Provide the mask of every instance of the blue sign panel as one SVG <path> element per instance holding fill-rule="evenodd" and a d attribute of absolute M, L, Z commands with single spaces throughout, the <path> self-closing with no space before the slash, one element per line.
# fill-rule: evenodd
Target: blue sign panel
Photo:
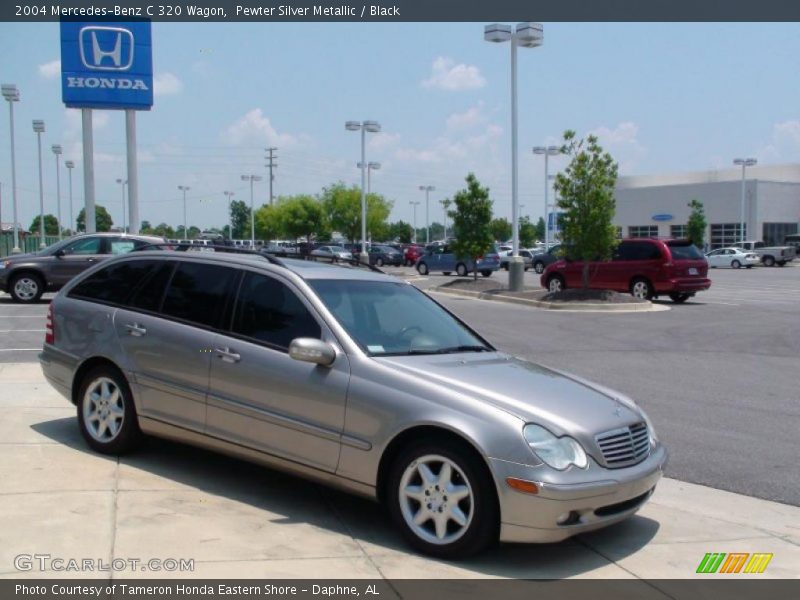
<path fill-rule="evenodd" d="M 656 214 L 652 216 L 652 220 L 657 221 L 670 221 L 674 219 L 673 215 L 669 214 Z"/>
<path fill-rule="evenodd" d="M 153 91 L 151 25 L 150 21 L 127 22 L 121 23 L 104 21 L 92 22 L 61 21 L 61 47 L 62 99 L 68 108 L 128 109 L 149 110 L 153 103 Z"/>

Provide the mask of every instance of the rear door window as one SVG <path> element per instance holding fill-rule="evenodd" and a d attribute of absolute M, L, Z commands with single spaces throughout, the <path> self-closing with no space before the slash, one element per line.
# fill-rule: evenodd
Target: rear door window
<path fill-rule="evenodd" d="M 114 264 L 97 271 L 82 281 L 69 292 L 69 296 L 89 300 L 118 305 L 124 305 L 132 294 L 137 285 L 158 265 L 159 261 L 147 260 L 131 260 Z"/>
<path fill-rule="evenodd" d="M 158 312 L 168 284 L 172 275 L 175 265 L 173 261 L 159 261 L 157 267 L 149 273 L 148 277 L 141 283 L 127 305 L 131 308 L 154 312 Z"/>
<path fill-rule="evenodd" d="M 189 262 L 180 262 L 168 287 L 161 312 L 166 315 L 208 327 L 219 327 L 225 310 L 226 303 L 232 291 L 233 284 L 238 274 L 236 269 L 226 266 Z"/>

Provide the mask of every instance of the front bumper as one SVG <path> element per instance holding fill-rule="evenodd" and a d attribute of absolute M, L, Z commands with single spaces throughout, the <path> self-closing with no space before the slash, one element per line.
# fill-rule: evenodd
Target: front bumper
<path fill-rule="evenodd" d="M 564 483 L 547 480 L 559 477 L 559 473 L 545 466 L 533 467 L 490 458 L 490 465 L 497 482 L 501 512 L 501 525 L 500 540 L 506 542 L 556 542 L 578 534 L 608 526 L 630 517 L 642 507 L 652 494 L 668 460 L 668 452 L 660 443 L 642 463 L 622 469 L 606 469 L 594 463 L 586 470 L 586 479 Z M 535 495 L 518 492 L 507 485 L 507 476 L 535 482 L 540 492 Z M 559 525 L 559 518 L 570 515 L 565 524 Z"/>

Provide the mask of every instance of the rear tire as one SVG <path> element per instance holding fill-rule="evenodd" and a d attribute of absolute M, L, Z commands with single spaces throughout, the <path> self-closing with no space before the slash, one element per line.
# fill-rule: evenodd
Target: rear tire
<path fill-rule="evenodd" d="M 483 277 L 489 277 L 492 275 L 492 271 L 490 270 L 484 270 L 480 272 Z"/>
<path fill-rule="evenodd" d="M 451 272 L 449 271 L 443 271 L 443 275 L 448 276 L 452 275 L 451 274 Z"/>
<path fill-rule="evenodd" d="M 493 480 L 485 465 L 463 444 L 449 440 L 435 441 L 423 439 L 413 443 L 403 450 L 391 466 L 385 496 L 390 516 L 406 541 L 417 550 L 428 555 L 446 559 L 460 559 L 476 554 L 496 543 L 499 537 L 500 513 Z"/>
<path fill-rule="evenodd" d="M 631 281 L 630 292 L 633 297 L 640 299 L 651 300 L 653 296 L 653 290 L 649 281 L 638 276 Z"/>
<path fill-rule="evenodd" d="M 775 261 L 774 257 L 770 256 L 767 256 L 762 259 L 763 264 L 768 267 L 771 267 L 775 265 Z"/>
<path fill-rule="evenodd" d="M 741 268 L 741 264 L 740 261 L 736 260 L 734 260 L 733 262 L 732 260 L 731 266 L 733 269 L 737 269 Z"/>
<path fill-rule="evenodd" d="M 41 297 L 44 292 L 44 283 L 42 279 L 39 275 L 32 273 L 22 273 L 15 276 L 11 279 L 8 291 L 14 301 L 18 303 L 29 304 L 36 303 Z"/>
<path fill-rule="evenodd" d="M 670 293 L 669 296 L 674 303 L 679 304 L 686 302 L 691 296 L 690 294 L 686 293 Z"/>
<path fill-rule="evenodd" d="M 417 265 L 417 270 L 419 274 L 424 276 L 428 275 L 429 271 L 427 265 L 423 262 L 422 262 Z"/>
<path fill-rule="evenodd" d="M 99 366 L 86 373 L 80 385 L 77 397 L 77 414 L 80 431 L 87 444 L 97 452 L 114 455 L 123 454 L 133 449 L 141 442 L 142 434 L 139 426 L 131 391 L 125 378 L 118 370 L 108 366 Z"/>
<path fill-rule="evenodd" d="M 375 264 L 379 268 L 384 266 L 384 262 L 382 258 L 377 258 Z"/>
<path fill-rule="evenodd" d="M 465 264 L 461 263 L 459 263 L 456 268 L 456 272 L 458 276 L 463 277 L 467 275 L 468 273 L 467 269 Z"/>
<path fill-rule="evenodd" d="M 538 274 L 542 274 L 545 270 L 545 266 L 543 262 L 539 261 L 538 261 L 534 263 L 533 267 L 536 273 Z"/>

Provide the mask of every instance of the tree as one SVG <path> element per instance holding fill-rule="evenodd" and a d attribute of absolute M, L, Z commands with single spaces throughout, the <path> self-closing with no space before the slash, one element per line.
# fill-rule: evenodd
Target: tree
<path fill-rule="evenodd" d="M 388 228 L 389 232 L 388 235 L 389 239 L 402 243 L 411 243 L 413 235 L 413 227 L 409 224 L 401 220 L 397 222 L 389 224 Z"/>
<path fill-rule="evenodd" d="M 326 227 L 325 211 L 320 201 L 310 195 L 300 195 L 283 199 L 275 206 L 278 210 L 277 217 L 280 228 L 289 238 L 295 239 L 299 237 L 305 237 L 308 243 L 313 236 L 324 231 Z"/>
<path fill-rule="evenodd" d="M 570 165 L 556 176 L 555 187 L 558 198 L 557 206 L 564 211 L 561 233 L 561 238 L 569 258 L 583 262 L 582 277 L 582 286 L 585 291 L 589 285 L 589 260 L 609 260 L 616 243 L 616 230 L 612 223 L 615 212 L 614 188 L 617 180 L 618 166 L 609 153 L 603 151 L 596 136 L 591 135 L 585 140 L 577 140 L 575 131 L 566 131 L 561 152 L 570 157 Z"/>
<path fill-rule="evenodd" d="M 267 240 L 274 240 L 282 237 L 286 237 L 282 230 L 279 218 L 280 203 L 273 205 L 263 205 L 255 211 L 255 234 L 257 239 Z"/>
<path fill-rule="evenodd" d="M 504 242 L 511 238 L 513 233 L 512 229 L 512 225 L 506 218 L 495 218 L 490 223 L 490 228 L 494 237 L 495 241 Z"/>
<path fill-rule="evenodd" d="M 153 234 L 164 237 L 170 239 L 175 239 L 176 235 L 173 228 L 167 224 L 162 222 L 153 229 Z"/>
<path fill-rule="evenodd" d="M 535 226 L 535 236 L 536 240 L 544 241 L 546 236 L 545 225 L 545 221 L 543 217 L 539 217 L 539 218 Z"/>
<path fill-rule="evenodd" d="M 483 255 L 493 247 L 494 239 L 490 226 L 492 215 L 492 204 L 489 198 L 489 189 L 481 186 L 474 174 L 470 173 L 466 178 L 467 188 L 455 194 L 454 201 L 456 208 L 449 216 L 453 219 L 453 230 L 456 238 L 452 245 L 456 255 L 471 258 L 476 264 L 479 257 Z M 474 277 L 477 280 L 477 269 L 473 269 Z"/>
<path fill-rule="evenodd" d="M 110 231 L 113 225 L 113 221 L 109 213 L 102 205 L 96 204 L 95 207 L 95 227 L 97 232 L 105 232 Z M 76 223 L 78 231 L 85 231 L 85 208 L 82 208 L 78 214 Z"/>
<path fill-rule="evenodd" d="M 57 219 L 53 214 L 48 214 L 44 216 L 45 235 L 54 236 L 58 235 L 59 231 L 59 224 Z M 32 234 L 38 234 L 40 230 L 40 217 L 38 214 L 33 220 L 29 230 Z"/>
<path fill-rule="evenodd" d="M 233 200 L 230 204 L 230 217 L 233 228 L 233 233 L 232 238 L 239 239 L 250 238 L 250 211 L 248 206 L 244 201 L 238 200 Z"/>
<path fill-rule="evenodd" d="M 348 188 L 344 183 L 340 182 L 323 189 L 322 201 L 329 226 L 353 243 L 360 239 L 361 233 L 361 193 L 359 188 L 355 186 Z M 379 194 L 368 194 L 367 199 L 367 231 L 372 232 L 381 231 L 391 211 L 392 203 Z"/>
<path fill-rule="evenodd" d="M 704 237 L 707 224 L 704 209 L 703 203 L 696 199 L 692 199 L 688 206 L 692 209 L 687 222 L 686 230 L 688 239 L 699 248 L 704 248 Z"/>
<path fill-rule="evenodd" d="M 148 220 L 142 220 L 140 226 L 140 233 L 145 234 L 149 234 L 153 232 L 153 228 L 151 224 Z"/>
<path fill-rule="evenodd" d="M 531 222 L 529 216 L 524 216 L 520 218 L 519 225 L 519 242 L 521 248 L 528 248 L 532 247 L 537 238 L 536 237 L 536 227 Z"/>

